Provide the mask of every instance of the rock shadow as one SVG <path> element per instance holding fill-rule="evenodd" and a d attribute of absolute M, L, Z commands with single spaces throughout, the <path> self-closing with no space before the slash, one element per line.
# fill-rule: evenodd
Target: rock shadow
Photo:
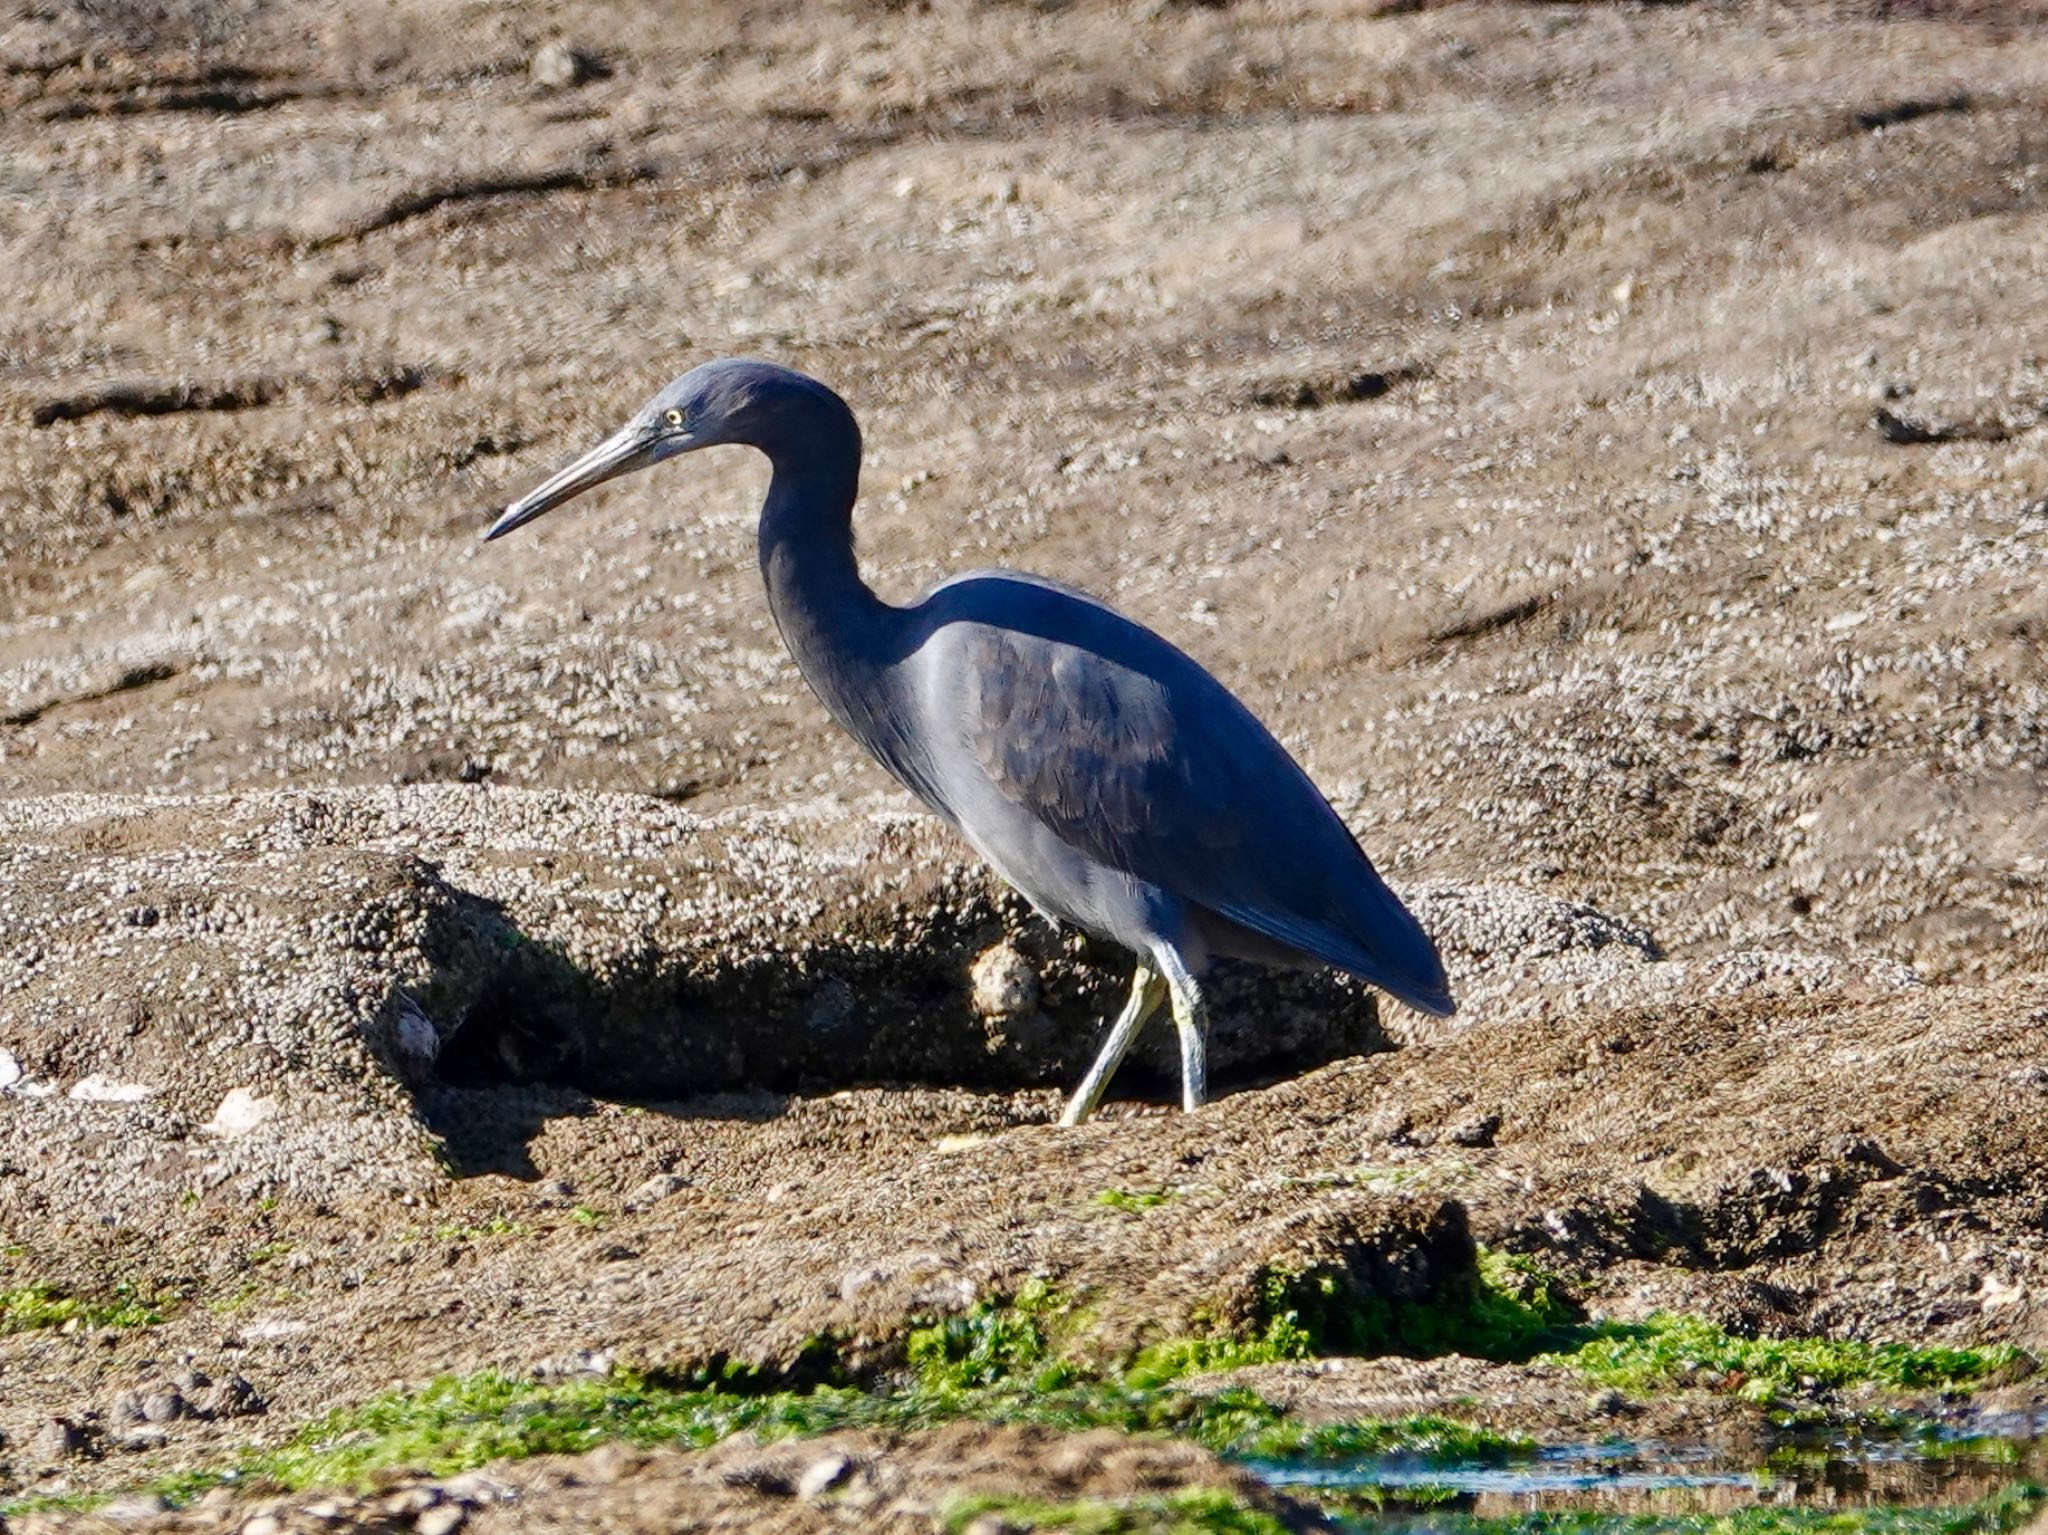
<path fill-rule="evenodd" d="M 464 962 L 422 1000 L 442 1039 L 429 1080 L 418 1086 L 422 1109 L 459 1169 L 533 1175 L 522 1148 L 550 1117 L 587 1111 L 590 1097 L 630 1101 L 670 1114 L 766 1118 L 782 1111 L 788 1094 L 913 1083 L 987 1089 L 1072 1085 L 1086 1068 L 1126 993 L 1132 960 L 1119 949 L 1055 931 L 1018 900 L 979 892 L 943 909 L 898 907 L 831 941 L 801 940 L 765 953 L 715 953 L 647 945 L 580 957 L 522 931 L 498 903 L 456 891 Z M 1332 1060 L 1389 1048 L 1371 992 L 1337 975 L 1219 964 L 1211 978 L 1211 1069 L 1217 1088 L 1273 1081 Z M 1148 1028 L 1115 1084 L 1121 1093 L 1178 1097 L 1178 1041 L 1164 1012 Z M 989 956 L 1004 969 L 1005 985 L 987 984 Z"/>

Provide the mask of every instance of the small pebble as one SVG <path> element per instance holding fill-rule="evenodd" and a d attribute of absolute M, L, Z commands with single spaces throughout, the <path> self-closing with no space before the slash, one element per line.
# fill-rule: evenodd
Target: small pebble
<path fill-rule="evenodd" d="M 100 1507 L 96 1512 L 100 1518 L 116 1522 L 138 1522 L 168 1511 L 171 1505 L 162 1496 L 154 1494 L 136 1494 L 118 1498 Z"/>
<path fill-rule="evenodd" d="M 534 54 L 530 66 L 531 77 L 538 84 L 551 89 L 560 89 L 578 85 L 593 75 L 592 61 L 566 41 L 555 40 L 542 45 Z"/>
<path fill-rule="evenodd" d="M 246 1085 L 229 1089 L 210 1118 L 201 1128 L 204 1133 L 227 1139 L 237 1138 L 252 1131 L 274 1116 L 279 1106 L 277 1098 L 259 1094 Z"/>
<path fill-rule="evenodd" d="M 1037 1009 L 1040 995 L 1040 978 L 1026 958 L 1010 943 L 998 943 L 979 955 L 971 968 L 973 1006 L 981 1016 L 988 1019 L 1020 1017 Z"/>
<path fill-rule="evenodd" d="M 648 1206 L 670 1197 L 687 1187 L 687 1180 L 671 1173 L 653 1175 L 636 1188 L 629 1197 L 628 1204 L 632 1206 Z"/>
<path fill-rule="evenodd" d="M 417 1485 L 396 1490 L 378 1501 L 379 1513 L 394 1518 L 414 1517 L 437 1506 L 441 1500 L 439 1490 L 429 1485 Z"/>
<path fill-rule="evenodd" d="M 798 1495 L 807 1500 L 817 1499 L 846 1479 L 853 1469 L 853 1461 L 844 1453 L 833 1453 L 814 1460 L 805 1469 L 797 1483 Z"/>

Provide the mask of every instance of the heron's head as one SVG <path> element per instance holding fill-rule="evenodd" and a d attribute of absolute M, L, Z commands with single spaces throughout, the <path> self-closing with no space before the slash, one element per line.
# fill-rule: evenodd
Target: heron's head
<path fill-rule="evenodd" d="M 622 428 L 508 506 L 483 536 L 492 540 L 540 516 L 601 483 L 679 454 L 723 443 L 761 441 L 762 428 L 789 380 L 822 389 L 803 376 L 772 364 L 730 358 L 705 364 L 671 382 L 635 412 Z"/>

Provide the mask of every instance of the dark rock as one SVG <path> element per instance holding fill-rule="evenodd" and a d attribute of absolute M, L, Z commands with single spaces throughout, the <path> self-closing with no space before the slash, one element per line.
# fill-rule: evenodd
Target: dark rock
<path fill-rule="evenodd" d="M 142 1404 L 143 1417 L 150 1423 L 161 1424 L 172 1422 L 187 1414 L 187 1402 L 181 1393 L 174 1388 L 151 1394 L 144 1398 Z"/>
<path fill-rule="evenodd" d="M 143 1398 L 139 1392 L 130 1390 L 121 1392 L 114 1397 L 106 1412 L 106 1422 L 114 1428 L 125 1428 L 144 1421 Z"/>
<path fill-rule="evenodd" d="M 31 1438 L 28 1447 L 30 1455 L 45 1463 L 59 1463 L 83 1456 L 88 1448 L 88 1435 L 81 1426 L 67 1418 L 55 1417 L 47 1421 Z"/>
<path fill-rule="evenodd" d="M 260 1415 L 268 1409 L 266 1400 L 247 1379 L 238 1374 L 230 1374 L 194 1397 L 193 1405 L 200 1416 L 217 1419 Z"/>
<path fill-rule="evenodd" d="M 1472 1148 L 1492 1147 L 1501 1124 L 1501 1117 L 1497 1114 L 1486 1114 L 1459 1123 L 1446 1131 L 1446 1137 L 1452 1144 Z"/>

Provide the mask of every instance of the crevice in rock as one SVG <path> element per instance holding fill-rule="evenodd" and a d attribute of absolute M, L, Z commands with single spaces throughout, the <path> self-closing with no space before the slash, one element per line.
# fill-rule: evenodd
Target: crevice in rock
<path fill-rule="evenodd" d="M 81 94 L 45 104 L 37 112 L 38 119 L 48 122 L 74 121 L 92 118 L 135 116 L 157 113 L 209 113 L 240 116 L 302 101 L 332 97 L 342 93 L 336 88 L 303 84 L 261 85 L 241 71 L 225 71 L 218 80 L 186 84 L 157 82 L 111 94 Z"/>
<path fill-rule="evenodd" d="M 102 413 L 126 416 L 150 416 L 192 412 L 238 411 L 270 404 L 283 393 L 283 381 L 261 377 L 236 381 L 202 382 L 140 382 L 117 384 L 47 400 L 31 409 L 31 425 L 41 428 Z"/>
<path fill-rule="evenodd" d="M 1926 116 L 1967 112 L 1975 105 L 1972 98 L 1964 91 L 1946 97 L 1908 99 L 1856 112 L 1854 118 L 1857 129 L 1867 132 L 1898 126 Z"/>
<path fill-rule="evenodd" d="M 129 667 L 106 686 L 70 695 L 52 698 L 0 717 L 0 725 L 25 726 L 36 722 L 53 709 L 98 701 L 174 679 L 186 671 L 184 665 L 167 662 L 152 662 Z"/>
<path fill-rule="evenodd" d="M 1554 594 L 1537 594 L 1474 615 L 1431 630 L 1427 636 L 1428 644 L 1438 646 L 1479 637 L 1516 626 L 1542 613 L 1556 601 Z"/>
<path fill-rule="evenodd" d="M 1248 397 L 1252 405 L 1269 408 L 1316 409 L 1332 405 L 1373 400 L 1423 376 L 1424 370 L 1417 364 L 1401 364 L 1390 367 L 1353 370 L 1266 382 L 1255 386 Z"/>
<path fill-rule="evenodd" d="M 1938 444 L 1958 441 L 2007 442 L 2038 428 L 2048 419 L 2048 404 L 2029 404 L 2014 412 L 2018 419 L 2002 415 L 1982 416 L 1959 421 L 1934 421 L 1901 414 L 1883 407 L 1874 409 L 1871 426 L 1888 442 L 1905 446 Z"/>
<path fill-rule="evenodd" d="M 189 413 L 232 412 L 269 406 L 298 391 L 336 403 L 380 404 L 399 399 L 443 378 L 441 371 L 423 364 L 401 364 L 348 371 L 337 376 L 319 375 L 293 376 L 266 375 L 225 381 L 135 381 L 109 385 L 48 399 L 31 408 L 30 424 L 40 429 L 101 414 L 142 417 Z"/>
<path fill-rule="evenodd" d="M 323 250 L 421 217 L 447 206 L 505 197 L 531 197 L 563 191 L 592 191 L 620 187 L 651 179 L 657 171 L 649 164 L 621 165 L 604 163 L 575 165 L 534 172 L 484 175 L 438 184 L 396 197 L 336 230 L 307 241 L 308 249 Z"/>

